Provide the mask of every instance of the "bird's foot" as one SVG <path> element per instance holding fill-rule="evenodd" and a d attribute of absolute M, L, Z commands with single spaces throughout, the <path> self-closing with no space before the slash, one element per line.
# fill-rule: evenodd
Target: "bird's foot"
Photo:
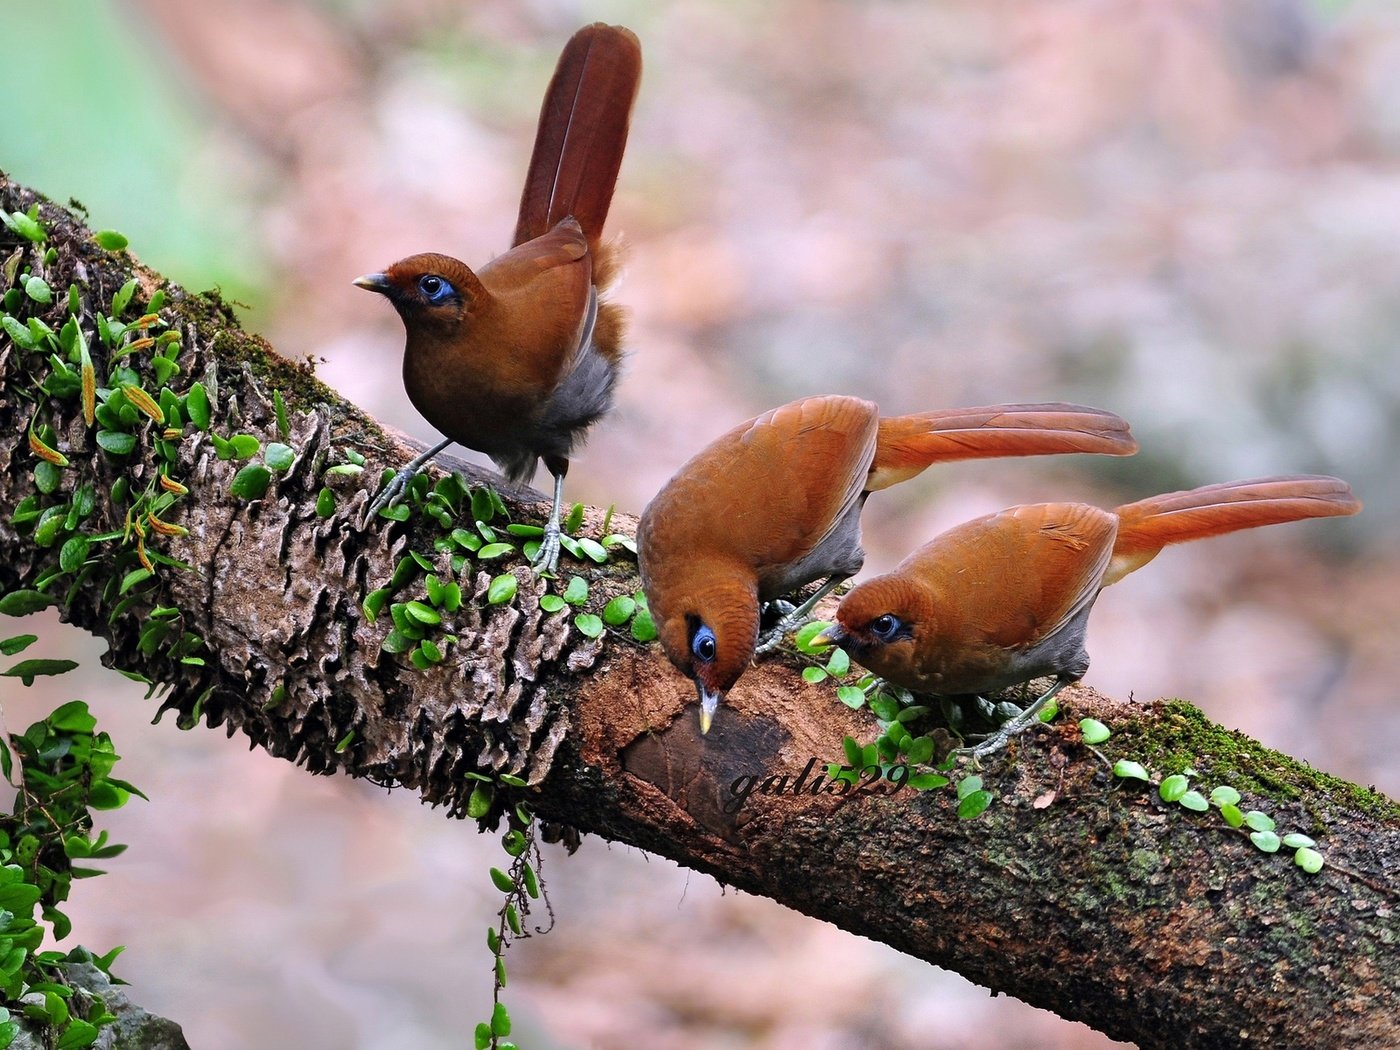
<path fill-rule="evenodd" d="M 980 759 L 1003 750 L 1013 737 L 1032 727 L 1040 721 L 1040 714 L 1045 705 L 1069 682 L 1057 681 L 1054 685 L 1025 709 L 1006 721 L 995 731 L 972 746 L 956 749 L 952 754 Z M 997 708 L 1014 705 L 997 704 Z M 983 704 L 988 702 L 979 698 Z"/>
<path fill-rule="evenodd" d="M 361 518 L 362 525 L 373 519 L 380 511 L 389 507 L 402 498 L 408 484 L 417 473 L 417 468 L 411 464 L 396 473 L 367 507 Z"/>
<path fill-rule="evenodd" d="M 755 649 L 755 655 L 767 653 L 777 648 L 788 633 L 801 627 L 810 620 L 805 611 L 798 609 L 794 609 L 783 616 L 775 626 L 760 636 Z"/>
<path fill-rule="evenodd" d="M 553 576 L 556 574 L 561 546 L 560 538 L 561 530 L 558 521 L 551 520 L 546 524 L 539 548 L 533 559 L 533 567 L 536 574 Z"/>

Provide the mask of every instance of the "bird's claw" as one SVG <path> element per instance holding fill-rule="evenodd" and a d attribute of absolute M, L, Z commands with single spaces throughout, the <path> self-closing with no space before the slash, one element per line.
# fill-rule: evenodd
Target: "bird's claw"
<path fill-rule="evenodd" d="M 367 523 L 371 520 L 381 511 L 391 506 L 402 497 L 408 484 L 417 472 L 415 468 L 407 467 L 396 473 L 367 507 L 362 517 L 362 524 Z"/>
<path fill-rule="evenodd" d="M 560 536 L 561 532 L 560 526 L 551 520 L 545 527 L 539 548 L 533 560 L 533 568 L 537 575 L 548 575 L 552 576 L 556 574 L 561 547 Z"/>

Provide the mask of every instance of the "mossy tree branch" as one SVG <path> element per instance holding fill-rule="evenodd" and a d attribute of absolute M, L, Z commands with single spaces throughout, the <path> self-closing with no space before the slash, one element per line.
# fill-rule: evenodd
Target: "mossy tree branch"
<path fill-rule="evenodd" d="M 744 677 L 708 738 L 699 737 L 690 691 L 657 650 L 615 631 L 590 639 L 573 624 L 574 608 L 549 614 L 538 603 L 546 589 L 519 557 L 498 563 L 451 545 L 449 529 L 427 517 L 357 524 L 379 470 L 406 460 L 409 452 L 360 411 L 239 327 L 215 296 L 191 296 L 121 253 L 104 251 L 73 214 L 41 202 L 42 245 L 0 228 L 1 294 L 39 276 L 53 300 L 11 299 L 58 334 L 69 320 L 68 287 L 77 286 L 76 318 L 102 388 L 134 383 L 124 421 L 107 413 L 107 430 L 135 435 L 131 452 L 104 450 L 71 381 L 55 381 L 40 329 L 0 337 L 0 593 L 43 587 L 70 621 L 110 641 L 107 663 L 157 682 L 184 726 L 207 721 L 317 773 L 340 771 L 407 788 L 464 816 L 475 772 L 513 774 L 528 781 L 530 802 L 545 819 L 635 844 L 1142 1046 L 1385 1045 L 1400 1028 L 1394 934 L 1400 815 L 1394 803 L 1215 727 L 1186 703 L 1123 704 L 1079 688 L 1062 694 L 1066 717 L 1025 737 L 981 773 L 999 800 L 979 820 L 957 820 L 952 792 L 754 794 L 738 812 L 728 812 L 736 777 L 798 774 L 810 759 L 840 761 L 843 737 L 873 738 L 873 718 L 835 702 L 830 686 L 804 685 L 796 653 L 765 660 Z M 1115 726 L 1112 753 L 1142 760 L 1159 777 L 1192 765 L 1205 786 L 1230 782 L 1280 823 L 1318 838 L 1329 866 L 1309 877 L 1280 855 L 1266 856 L 1213 814 L 1193 815 L 1113 776 L 1074 726 L 1086 714 Z M 372 620 L 361 605 L 415 550 L 444 582 L 462 557 L 460 609 L 427 601 L 417 569 L 389 602 L 422 597 L 445 657 L 422 668 L 381 648 L 391 628 L 386 612 Z M 565 560 L 590 586 L 589 611 L 638 588 L 634 564 L 619 556 L 602 565 Z M 130 276 L 138 282 L 120 334 L 96 320 Z M 0 175 L 0 210 L 21 212 L 40 199 Z M 528 493 L 506 499 L 514 521 L 540 521 L 545 508 Z M 261 443 L 252 461 L 219 457 L 239 432 Z M 141 413 L 141 389 L 181 417 L 161 424 Z M 178 332 L 177 374 L 150 357 L 173 343 Z M 211 407 L 207 430 L 189 393 L 198 381 Z M 493 603 L 492 582 L 513 575 L 514 597 Z M 158 322 L 131 323 L 163 288 Z M 239 472 L 264 461 L 269 487 L 254 499 L 257 478 Z M 67 467 L 39 468 L 45 446 L 64 455 Z M 73 510 L 83 485 L 95 495 L 88 515 Z M 602 515 L 589 511 L 583 531 L 597 538 Z M 631 532 L 636 520 L 617 515 L 611 531 Z"/>

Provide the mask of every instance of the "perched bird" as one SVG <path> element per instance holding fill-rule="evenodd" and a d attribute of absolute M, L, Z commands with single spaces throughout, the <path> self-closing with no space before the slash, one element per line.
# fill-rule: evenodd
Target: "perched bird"
<path fill-rule="evenodd" d="M 1138 448 L 1124 421 L 1110 413 L 1068 404 L 1005 405 L 880 418 L 875 404 L 852 397 L 822 396 L 792 402 L 733 428 L 685 464 L 643 511 L 637 538 L 641 579 L 661 641 L 673 666 L 696 683 L 702 731 L 707 733 L 718 704 L 758 653 L 772 646 L 823 597 L 862 566 L 859 519 L 867 494 L 913 477 L 934 463 L 966 459 L 1076 452 L 1128 455 Z M 759 642 L 760 605 L 824 577 L 827 583 Z"/>
<path fill-rule="evenodd" d="M 984 695 L 1045 675 L 1055 675 L 1056 684 L 999 732 L 967 752 L 980 755 L 1000 749 L 1010 736 L 1031 724 L 1042 705 L 1062 687 L 1083 677 L 1090 663 L 1084 640 L 1089 613 L 1101 590 L 1152 560 L 1165 546 L 1261 526 L 1310 518 L 1354 514 L 1362 508 L 1345 482 L 1329 476 L 1297 475 L 1238 481 L 1152 497 L 1108 511 L 1075 502 L 1018 506 L 956 526 L 917 550 L 891 572 L 859 584 L 841 599 L 836 623 L 813 641 L 837 644 L 873 673 L 914 691 L 944 695 Z"/>
<path fill-rule="evenodd" d="M 621 354 L 623 319 L 621 308 L 598 298 L 615 274 L 614 247 L 600 240 L 621 163 L 641 70 L 640 44 L 629 29 L 597 23 L 579 30 L 564 48 L 544 99 L 512 248 L 474 272 L 459 260 L 440 254 L 416 254 L 353 283 L 386 296 L 402 318 L 407 334 L 403 373 L 409 400 L 446 439 L 402 469 L 369 509 L 368 515 L 389 504 L 424 464 L 453 441 L 489 455 L 513 484 L 528 481 L 541 458 L 554 478 L 553 506 L 536 562 L 544 572 L 557 565 L 563 484 L 572 450 L 592 424 L 610 410 Z"/>

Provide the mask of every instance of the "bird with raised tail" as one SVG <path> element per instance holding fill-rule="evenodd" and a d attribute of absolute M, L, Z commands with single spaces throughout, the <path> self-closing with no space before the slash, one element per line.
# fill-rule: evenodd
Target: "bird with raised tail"
<path fill-rule="evenodd" d="M 696 684 L 702 732 L 708 732 L 720 702 L 759 652 L 776 644 L 824 596 L 862 567 L 859 517 L 868 493 L 910 479 L 935 463 L 969 459 L 1079 452 L 1127 456 L 1138 449 L 1125 421 L 1108 412 L 1069 404 L 1000 405 L 881 418 L 876 404 L 853 397 L 821 396 L 795 401 L 734 427 L 687 462 L 651 501 L 641 516 L 637 539 L 641 581 L 664 649 L 673 666 Z M 760 641 L 760 606 L 819 579 L 826 582 Z"/>
<path fill-rule="evenodd" d="M 1166 546 L 1245 529 L 1311 518 L 1354 514 L 1362 508 L 1345 482 L 1329 476 L 1297 475 L 1237 481 L 1152 497 L 1108 511 L 1080 503 L 1050 503 L 1015 507 L 956 526 L 918 549 L 891 572 L 860 583 L 841 599 L 835 624 L 813 640 L 815 644 L 839 644 L 858 663 L 890 682 L 918 692 L 949 696 L 986 695 L 1043 676 L 1055 676 L 1055 684 L 1020 715 L 966 753 L 982 756 L 1002 748 L 1011 736 L 1032 724 L 1041 707 L 1064 686 L 1082 678 L 1090 665 L 1084 640 L 1089 614 L 1101 590 L 1151 561 Z"/>
<path fill-rule="evenodd" d="M 554 478 L 553 505 L 535 564 L 548 573 L 557 566 L 564 481 L 572 452 L 590 426 L 610 410 L 622 352 L 624 318 L 621 308 L 600 298 L 616 271 L 615 250 L 600 239 L 620 169 L 641 71 L 640 44 L 629 29 L 597 23 L 579 30 L 565 46 L 544 99 L 512 248 L 475 271 L 443 254 L 416 254 L 353 283 L 387 297 L 401 317 L 407 333 L 402 376 L 411 403 L 446 438 L 400 471 L 368 509 L 367 517 L 394 501 L 417 471 L 452 441 L 489 455 L 512 483 L 528 482 L 541 458 Z"/>

